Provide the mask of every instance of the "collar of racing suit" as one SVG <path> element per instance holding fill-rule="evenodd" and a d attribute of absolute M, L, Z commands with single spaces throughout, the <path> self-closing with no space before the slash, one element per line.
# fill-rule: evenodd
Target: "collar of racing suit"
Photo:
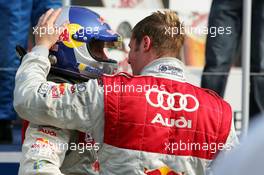
<path fill-rule="evenodd" d="M 146 65 L 141 72 L 141 75 L 150 75 L 152 76 L 165 78 L 172 79 L 177 81 L 186 82 L 185 71 L 185 67 L 183 63 L 178 59 L 173 57 L 163 57 L 155 60 Z"/>

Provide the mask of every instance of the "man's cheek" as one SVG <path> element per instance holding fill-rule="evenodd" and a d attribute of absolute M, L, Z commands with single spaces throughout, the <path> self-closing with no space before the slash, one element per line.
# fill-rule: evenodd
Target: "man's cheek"
<path fill-rule="evenodd" d="M 133 65 L 131 64 L 135 63 L 135 57 L 134 59 L 133 55 L 130 55 L 128 60 L 129 64 Z"/>

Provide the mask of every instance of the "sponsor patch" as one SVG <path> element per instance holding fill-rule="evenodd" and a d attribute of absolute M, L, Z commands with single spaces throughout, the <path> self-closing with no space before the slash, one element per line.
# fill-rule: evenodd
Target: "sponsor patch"
<path fill-rule="evenodd" d="M 56 137 L 57 135 L 57 133 L 53 130 L 46 128 L 40 127 L 39 126 L 38 131 L 49 135 L 52 136 Z"/>
<path fill-rule="evenodd" d="M 49 144 L 49 140 L 44 138 L 36 138 L 36 142 L 44 144 Z"/>
<path fill-rule="evenodd" d="M 51 87 L 52 97 L 53 98 L 58 98 L 62 96 L 62 95 L 66 95 L 65 94 L 66 83 L 60 83 L 62 84 L 54 85 Z"/>
<path fill-rule="evenodd" d="M 40 169 L 48 162 L 45 160 L 39 160 L 35 161 L 33 165 L 33 169 L 36 170 Z"/>
<path fill-rule="evenodd" d="M 55 147 L 56 145 L 48 140 L 49 139 L 41 138 L 36 138 L 35 141 L 31 146 L 31 148 L 41 149 L 48 148 L 54 151 L 55 149 Z"/>
<path fill-rule="evenodd" d="M 64 95 L 65 94 L 65 90 L 66 84 L 65 83 L 61 83 L 60 85 L 59 83 L 59 89 L 60 95 Z"/>
<path fill-rule="evenodd" d="M 166 64 L 162 64 L 161 66 L 160 64 L 158 71 L 159 69 L 159 72 L 165 73 L 178 76 L 182 78 L 183 78 L 183 70 L 179 68 L 172 65 Z"/>
<path fill-rule="evenodd" d="M 54 87 L 53 85 L 51 89 L 52 97 L 53 98 L 59 98 L 60 96 L 58 89 L 56 85 L 54 85 Z"/>
<path fill-rule="evenodd" d="M 72 94 L 76 92 L 76 88 L 75 85 L 71 85 L 70 87 L 70 91 Z"/>
<path fill-rule="evenodd" d="M 50 84 L 48 83 L 42 83 L 39 88 L 37 92 L 42 95 L 44 96 L 42 97 L 46 97 L 47 94 L 51 88 L 50 89 Z"/>
<path fill-rule="evenodd" d="M 84 92 L 86 89 L 86 85 L 83 83 L 79 84 L 76 85 L 78 93 L 79 92 Z"/>

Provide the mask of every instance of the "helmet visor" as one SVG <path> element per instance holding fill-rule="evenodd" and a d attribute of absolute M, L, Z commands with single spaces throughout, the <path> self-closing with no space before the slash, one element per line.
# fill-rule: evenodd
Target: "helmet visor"
<path fill-rule="evenodd" d="M 109 50 L 114 50 L 112 49 L 121 50 L 122 48 L 122 43 L 118 41 L 114 42 L 108 42 L 97 40 L 92 40 L 91 42 L 87 43 L 87 48 L 90 54 L 96 61 L 101 62 L 116 62 L 115 59 L 112 59 Z"/>

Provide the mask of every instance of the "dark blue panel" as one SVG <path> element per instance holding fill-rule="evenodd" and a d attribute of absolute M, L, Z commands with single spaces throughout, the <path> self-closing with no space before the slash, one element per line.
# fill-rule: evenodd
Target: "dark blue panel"
<path fill-rule="evenodd" d="M 63 42 L 58 42 L 58 50 L 57 52 L 51 51 L 50 52 L 58 58 L 56 67 L 60 68 L 77 72 L 80 71 L 76 68 L 77 62 L 75 58 L 74 51 L 72 48 L 69 48 L 62 43 Z"/>
<path fill-rule="evenodd" d="M 21 150 L 22 141 L 21 140 L 21 124 L 15 124 L 12 130 L 13 134 L 13 143 L 11 144 L 0 144 L 0 152 L 20 152 Z"/>
<path fill-rule="evenodd" d="M 16 175 L 18 174 L 19 164 L 20 163 L 0 163 L 0 175 Z"/>
<path fill-rule="evenodd" d="M 117 34 L 112 34 L 107 31 L 111 29 L 110 26 L 106 23 L 105 23 L 103 18 L 102 18 L 96 13 L 86 8 L 75 7 L 71 7 L 69 13 L 69 19 L 70 23 L 76 23 L 82 26 L 84 31 L 78 33 L 78 32 L 75 34 L 80 35 L 83 37 L 83 33 L 88 39 L 96 38 L 94 39 L 105 41 L 115 41 L 119 38 Z M 85 42 L 87 42 L 86 40 L 82 40 L 80 40 L 79 36 L 77 40 Z"/>

